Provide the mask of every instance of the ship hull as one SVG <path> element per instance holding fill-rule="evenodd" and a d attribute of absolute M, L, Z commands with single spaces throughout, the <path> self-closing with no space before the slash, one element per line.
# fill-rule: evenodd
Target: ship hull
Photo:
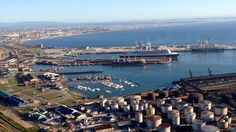
<path fill-rule="evenodd" d="M 224 49 L 192 49 L 191 51 L 196 53 L 207 52 L 224 52 L 226 50 Z"/>
<path fill-rule="evenodd" d="M 112 62 L 111 65 L 114 66 L 144 66 L 145 64 L 145 63 L 137 61 L 133 62 Z"/>
<path fill-rule="evenodd" d="M 166 55 L 162 54 L 148 54 L 146 55 L 119 55 L 120 58 L 145 58 L 143 59 L 150 58 L 171 58 L 173 60 L 177 60 L 177 59 L 179 55 L 180 54 L 164 54 Z"/>

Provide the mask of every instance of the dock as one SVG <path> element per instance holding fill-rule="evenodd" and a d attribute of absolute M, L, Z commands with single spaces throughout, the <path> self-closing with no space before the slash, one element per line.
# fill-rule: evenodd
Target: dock
<path fill-rule="evenodd" d="M 105 71 L 99 70 L 83 70 L 85 71 L 80 71 L 66 72 L 56 72 L 59 74 L 65 75 L 78 74 L 91 74 L 102 73 Z"/>
<path fill-rule="evenodd" d="M 227 90 L 231 90 L 236 89 L 236 73 L 228 73 L 226 74 L 219 74 L 215 75 L 201 76 L 196 77 L 182 78 L 178 81 L 174 81 L 173 84 L 177 84 L 184 87 L 187 91 L 192 92 L 199 92 L 212 91 Z"/>

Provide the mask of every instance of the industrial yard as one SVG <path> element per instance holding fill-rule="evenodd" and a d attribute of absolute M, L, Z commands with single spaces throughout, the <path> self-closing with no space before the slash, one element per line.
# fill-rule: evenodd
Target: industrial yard
<path fill-rule="evenodd" d="M 183 78 L 178 81 L 174 81 L 172 87 L 168 89 L 164 88 L 151 90 L 129 95 L 109 97 L 100 95 L 95 98 L 88 98 L 77 92 L 70 91 L 68 87 L 75 86 L 80 92 L 84 91 L 94 93 L 104 89 L 96 88 L 86 87 L 87 82 L 91 85 L 99 84 L 112 90 L 105 90 L 102 92 L 107 94 L 115 90 L 124 90 L 124 87 L 136 88 L 139 84 L 131 80 L 124 80 L 120 83 L 114 81 L 115 77 L 104 73 L 106 71 L 96 70 L 63 71 L 65 66 L 70 65 L 83 66 L 104 65 L 100 62 L 96 64 L 94 60 L 84 59 L 75 59 L 82 54 L 95 54 L 93 53 L 87 53 L 87 48 L 84 52 L 79 52 L 74 49 L 49 49 L 41 47 L 32 47 L 26 48 L 23 46 L 10 46 L 6 48 L 10 54 L 4 57 L 10 61 L 1 62 L 2 67 L 0 84 L 1 110 L 3 115 L 2 120 L 7 126 L 3 128 L 7 130 L 21 131 L 22 129 L 35 130 L 39 129 L 49 131 L 61 130 L 66 131 L 114 131 L 118 130 L 125 131 L 156 131 L 165 132 L 202 131 L 206 132 L 210 131 L 214 132 L 223 131 L 235 131 L 236 127 L 235 109 L 236 105 L 234 96 L 236 92 L 234 87 L 235 73 L 213 75 L 209 69 L 209 76 L 196 76 L 187 78 Z M 54 66 L 39 70 L 33 70 L 29 67 L 35 64 Z M 21 118 L 20 120 L 6 121 L 4 116 L 8 116 L 7 112 L 11 112 L 15 118 Z M 16 123 L 20 126 L 25 123 L 24 128 L 11 126 Z M 108 53 L 104 53 L 100 51 L 96 54 L 114 54 L 112 51 Z M 81 83 L 65 83 L 77 81 Z M 164 58 L 158 56 L 156 59 Z M 108 63 L 113 62 L 109 59 Z M 46 52 L 48 54 L 41 54 Z M 178 61 L 174 59 L 171 61 Z M 112 65 L 108 64 L 106 66 Z"/>

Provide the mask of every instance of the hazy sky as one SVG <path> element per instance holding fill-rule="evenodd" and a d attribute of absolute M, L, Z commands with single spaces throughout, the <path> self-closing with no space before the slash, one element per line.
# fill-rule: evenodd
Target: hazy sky
<path fill-rule="evenodd" d="M 236 0 L 0 0 L 0 22 L 8 22 L 31 21 L 49 21 L 72 22 L 97 22 L 118 21 L 141 20 L 170 19 L 181 18 L 190 18 L 209 17 L 213 17 L 236 16 Z"/>

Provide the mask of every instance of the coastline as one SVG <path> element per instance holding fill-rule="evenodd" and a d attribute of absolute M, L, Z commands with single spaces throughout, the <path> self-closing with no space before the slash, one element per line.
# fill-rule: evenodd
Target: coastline
<path fill-rule="evenodd" d="M 106 33 L 120 31 L 133 31 L 143 29 L 159 28 L 166 27 L 173 27 L 178 26 L 191 25 L 198 24 L 211 23 L 215 23 L 219 21 L 195 21 L 197 22 L 181 23 L 179 25 L 179 23 L 164 25 L 151 26 L 143 27 L 134 28 L 126 29 L 114 30 L 102 31 L 90 32 L 81 34 L 73 35 L 57 36 L 56 37 L 42 38 L 36 39 L 26 40 L 19 43 L 26 46 L 31 46 L 27 44 L 25 44 L 29 42 L 29 43 L 34 41 L 47 40 L 61 38 L 67 37 L 80 36 L 92 34 L 102 33 Z M 220 20 L 219 22 L 221 22 Z M 75 46 L 74 48 L 76 48 Z"/>

